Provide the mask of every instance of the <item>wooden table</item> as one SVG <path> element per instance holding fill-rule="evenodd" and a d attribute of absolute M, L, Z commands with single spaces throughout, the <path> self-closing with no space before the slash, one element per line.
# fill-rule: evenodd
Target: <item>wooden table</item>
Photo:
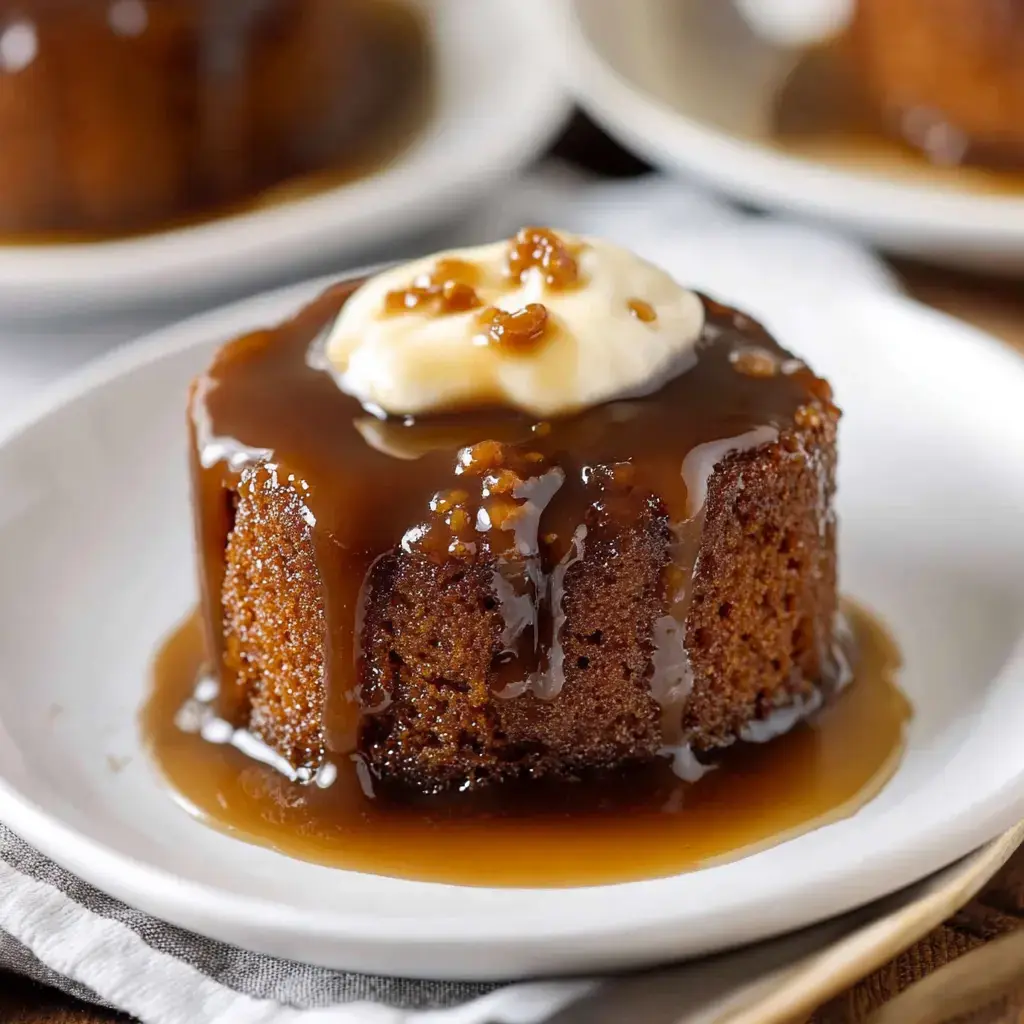
<path fill-rule="evenodd" d="M 1024 847 L 988 888 L 975 900 L 923 940 L 846 993 L 819 1009 L 812 1018 L 813 1024 L 853 1024 L 862 1020 L 910 984 L 1024 924 Z M 1024 286 L 1018 282 L 999 282 L 901 264 L 896 266 L 910 293 L 922 301 L 981 326 L 1024 351 Z M 129 1018 L 83 1006 L 73 1000 L 23 980 L 0 974 L 0 1020 L 6 1024 L 109 1024 Z M 968 1016 L 956 1016 L 956 1024 L 1022 1024 L 1024 1020 L 1024 954 L 1017 977 L 984 995 Z M 935 1024 L 947 1024 L 946 1017 L 934 1017 Z"/>

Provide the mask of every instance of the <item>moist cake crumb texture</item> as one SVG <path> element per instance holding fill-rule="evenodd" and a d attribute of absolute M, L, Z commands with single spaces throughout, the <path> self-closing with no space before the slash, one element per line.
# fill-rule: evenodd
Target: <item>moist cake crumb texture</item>
<path fill-rule="evenodd" d="M 332 289 L 286 325 L 227 345 L 192 396 L 193 479 L 208 648 L 220 671 L 220 713 L 254 733 L 299 768 L 360 758 L 375 779 L 429 791 L 485 785 L 516 777 L 565 776 L 653 760 L 687 744 L 697 754 L 729 746 L 750 723 L 835 685 L 834 635 L 837 610 L 834 496 L 837 412 L 828 387 L 749 318 L 707 298 L 698 365 L 647 398 L 613 403 L 550 422 L 501 409 L 408 420 L 374 419 L 306 359 L 353 289 Z M 743 372 L 733 353 L 757 351 L 757 372 Z M 685 480 L 680 468 L 689 455 L 702 477 Z M 211 459 L 214 440 L 219 449 L 253 456 Z"/>

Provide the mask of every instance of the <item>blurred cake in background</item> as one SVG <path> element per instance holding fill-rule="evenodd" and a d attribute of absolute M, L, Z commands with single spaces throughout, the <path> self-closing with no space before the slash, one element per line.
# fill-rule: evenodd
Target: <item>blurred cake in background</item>
<path fill-rule="evenodd" d="M 972 164 L 995 169 L 1024 169 L 1024 0 L 734 0 L 736 6 L 761 39 L 788 52 L 801 48 L 806 52 L 783 88 L 781 134 L 827 137 L 880 135 L 906 142 L 936 165 Z"/>
<path fill-rule="evenodd" d="M 1000 167 L 1024 167 L 1024 0 L 858 0 L 846 43 L 867 96 L 880 112 L 888 131 L 895 131 L 936 163 L 976 163 Z"/>
<path fill-rule="evenodd" d="M 148 230 L 230 208 L 296 176 L 332 169 L 354 174 L 383 156 L 387 143 L 411 131 L 413 105 L 422 110 L 427 59 L 424 26 L 411 8 L 383 0 L 27 0 L 0 4 L 0 231 L 10 235 L 112 235 Z"/>

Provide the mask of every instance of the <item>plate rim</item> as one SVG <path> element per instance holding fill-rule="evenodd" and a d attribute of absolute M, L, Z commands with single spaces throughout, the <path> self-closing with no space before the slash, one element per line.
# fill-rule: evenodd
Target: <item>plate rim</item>
<path fill-rule="evenodd" d="M 80 877 L 128 903 L 187 928 L 224 938 L 197 925 L 177 908 L 215 908 L 217 917 L 235 928 L 260 929 L 279 938 L 290 935 L 358 943 L 364 948 L 422 950 L 445 943 L 450 949 L 485 944 L 496 947 L 537 940 L 536 922 L 524 917 L 513 930 L 455 916 L 385 916 L 299 908 L 279 900 L 252 897 L 186 879 L 146 863 L 86 835 L 38 805 L 0 775 L 0 818 L 28 843 Z M 848 864 L 817 871 L 812 885 L 794 888 L 798 901 L 818 906 L 810 917 L 781 907 L 777 890 L 744 904 L 744 913 L 772 921 L 763 937 L 811 924 L 906 886 L 954 862 L 1024 817 L 1024 767 L 943 825 L 881 851 L 867 849 L 854 877 Z M 170 357 L 217 340 L 241 320 L 273 316 L 344 277 L 364 272 L 356 270 L 347 275 L 329 275 L 265 292 L 183 320 L 116 349 L 43 390 L 12 422 L 0 428 L 0 449 L 6 448 L 32 427 L 92 391 Z M 543 943 L 576 943 L 575 955 L 586 959 L 600 944 L 628 932 L 637 949 L 626 954 L 643 960 L 665 945 L 680 920 L 679 911 L 666 906 L 625 923 L 618 914 L 602 925 L 566 919 L 544 922 Z M 849 293 L 850 300 L 875 302 L 954 328 L 964 341 L 1004 360 L 1020 373 L 1021 357 L 991 335 L 893 291 L 861 288 Z M 1024 638 L 1015 648 L 1000 674 L 1023 674 Z M 473 968 L 458 977 L 508 977 L 499 970 Z M 511 891 L 535 896 L 552 890 L 522 888 Z M 735 943 L 717 941 L 706 952 Z M 588 891 L 611 890 L 622 886 L 602 886 Z M 671 878 L 631 884 L 654 885 Z M 561 960 L 551 967 L 556 972 L 565 969 Z M 960 819 L 970 811 L 969 827 Z"/>

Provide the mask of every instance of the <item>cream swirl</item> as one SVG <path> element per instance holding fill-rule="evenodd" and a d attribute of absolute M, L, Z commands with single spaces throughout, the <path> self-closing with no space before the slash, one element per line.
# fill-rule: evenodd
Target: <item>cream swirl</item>
<path fill-rule="evenodd" d="M 703 303 L 695 293 L 679 285 L 669 274 L 629 251 L 606 241 L 526 228 L 514 241 L 446 252 L 390 269 L 366 281 L 346 302 L 326 341 L 326 362 L 342 388 L 369 407 L 396 415 L 415 415 L 485 405 L 503 405 L 544 417 L 569 413 L 618 398 L 648 394 L 693 364 L 704 319 Z"/>

